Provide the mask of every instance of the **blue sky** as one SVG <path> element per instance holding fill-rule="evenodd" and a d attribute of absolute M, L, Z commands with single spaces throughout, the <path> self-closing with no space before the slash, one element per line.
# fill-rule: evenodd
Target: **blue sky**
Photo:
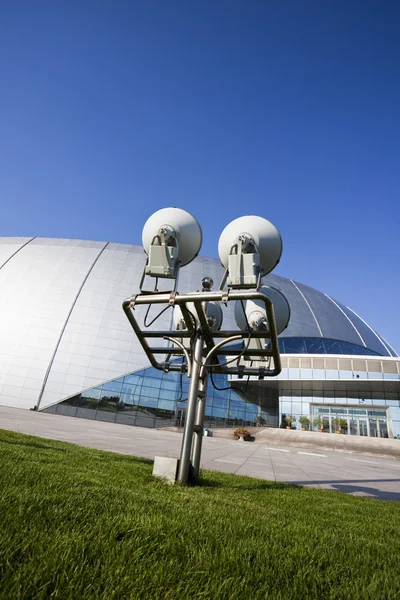
<path fill-rule="evenodd" d="M 218 235 L 229 221 L 244 214 L 258 214 L 271 220 L 281 231 L 285 249 L 276 273 L 315 287 L 352 307 L 400 352 L 399 304 L 400 130 L 400 4 L 395 1 L 252 1 L 223 0 L 138 2 L 134 0 L 31 2 L 3 0 L 0 7 L 0 196 L 3 208 L 0 223 L 0 235 L 66 237 L 140 243 L 143 223 L 153 211 L 172 204 L 192 211 L 204 227 L 203 255 L 217 256 Z"/>

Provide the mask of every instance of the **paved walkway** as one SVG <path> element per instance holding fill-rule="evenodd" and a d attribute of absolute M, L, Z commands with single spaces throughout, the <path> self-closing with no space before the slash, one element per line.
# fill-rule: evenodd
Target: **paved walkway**
<path fill-rule="evenodd" d="M 219 438 L 206 438 L 204 440 L 201 466 L 206 469 L 250 476 L 268 480 L 285 482 L 301 485 L 335 490 L 361 496 L 400 501 L 400 461 L 352 455 L 329 451 L 318 452 L 299 447 L 243 442 Z M 179 456 L 182 437 L 180 433 L 153 429 L 148 429 L 35 412 L 5 407 L 0 407 L 0 428 L 99 449 L 154 459 L 154 455 L 175 457 Z"/>

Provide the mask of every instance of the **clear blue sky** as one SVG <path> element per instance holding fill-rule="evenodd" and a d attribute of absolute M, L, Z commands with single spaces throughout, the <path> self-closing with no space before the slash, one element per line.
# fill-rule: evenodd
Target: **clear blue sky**
<path fill-rule="evenodd" d="M 66 237 L 140 243 L 142 224 L 153 211 L 172 204 L 192 211 L 204 227 L 203 255 L 216 256 L 219 232 L 233 218 L 250 213 L 267 217 L 281 230 L 285 249 L 276 273 L 316 287 L 352 307 L 400 351 L 399 309 L 400 125 L 400 3 L 396 1 L 354 1 L 184 0 L 33 1 L 3 0 L 0 7 L 0 194 L 2 205 L 0 235 Z"/>

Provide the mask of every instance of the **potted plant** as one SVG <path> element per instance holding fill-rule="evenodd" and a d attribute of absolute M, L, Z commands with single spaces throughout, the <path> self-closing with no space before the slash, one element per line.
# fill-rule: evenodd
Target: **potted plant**
<path fill-rule="evenodd" d="M 342 432 L 341 427 L 342 427 L 342 423 L 344 420 L 338 417 L 337 417 L 333 419 L 332 422 L 336 429 L 336 433 L 339 434 L 343 433 Z"/>
<path fill-rule="evenodd" d="M 244 428 L 237 428 L 234 432 L 234 437 L 240 441 L 247 441 L 251 436 L 250 432 Z"/>
<path fill-rule="evenodd" d="M 299 418 L 299 422 L 300 422 L 302 426 L 302 430 L 305 431 L 308 429 L 309 429 L 310 421 L 309 417 L 303 415 Z"/>
<path fill-rule="evenodd" d="M 313 425 L 318 428 L 318 432 L 323 432 L 323 418 L 321 414 L 313 419 Z"/>
<path fill-rule="evenodd" d="M 286 425 L 286 429 L 292 429 L 292 426 L 295 421 L 296 421 L 296 417 L 293 415 L 292 415 L 288 414 L 290 415 L 286 415 L 285 419 Z"/>

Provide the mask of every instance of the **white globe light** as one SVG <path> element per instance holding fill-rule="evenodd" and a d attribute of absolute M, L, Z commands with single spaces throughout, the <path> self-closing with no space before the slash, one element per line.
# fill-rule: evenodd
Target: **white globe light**
<path fill-rule="evenodd" d="M 143 247 L 146 253 L 149 254 L 149 250 L 155 236 L 157 236 L 162 227 L 173 232 L 179 244 L 179 260 L 182 266 L 189 264 L 199 253 L 202 243 L 202 232 L 201 227 L 196 218 L 188 212 L 182 209 L 170 207 L 162 209 L 151 215 L 143 227 L 142 238 Z"/>
<path fill-rule="evenodd" d="M 282 240 L 279 232 L 275 226 L 265 218 L 250 215 L 235 219 L 225 227 L 220 237 L 218 247 L 218 251 L 221 262 L 226 269 L 229 265 L 229 258 L 232 247 L 237 239 L 242 234 L 246 234 L 253 239 L 259 253 L 263 276 L 272 271 L 279 262 L 282 252 Z"/>
<path fill-rule="evenodd" d="M 247 321 L 251 328 L 258 328 L 262 324 L 269 333 L 268 320 L 264 303 L 260 300 L 245 300 L 242 307 L 242 302 L 238 301 L 235 304 L 235 318 L 238 326 L 242 331 L 247 329 Z M 266 285 L 261 287 L 259 291 L 269 298 L 272 302 L 274 309 L 276 327 L 278 335 L 284 331 L 288 325 L 290 318 L 290 306 L 285 296 L 275 287 Z"/>

